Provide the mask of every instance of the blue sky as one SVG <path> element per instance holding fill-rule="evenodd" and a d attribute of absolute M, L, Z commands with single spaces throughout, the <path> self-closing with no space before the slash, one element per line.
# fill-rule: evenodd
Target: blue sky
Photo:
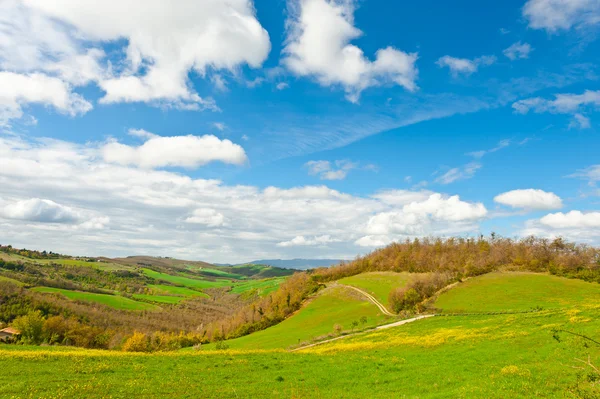
<path fill-rule="evenodd" d="M 473 236 L 494 231 L 511 238 L 534 234 L 550 238 L 558 236 L 589 244 L 600 244 L 599 80 L 598 71 L 600 4 L 599 0 L 457 1 L 396 2 L 368 0 L 204 0 L 173 2 L 129 0 L 98 2 L 5 0 L 0 8 L 0 243 L 80 254 L 117 256 L 143 253 L 233 263 L 256 258 L 328 257 L 351 258 L 396 240 L 424 236 Z"/>

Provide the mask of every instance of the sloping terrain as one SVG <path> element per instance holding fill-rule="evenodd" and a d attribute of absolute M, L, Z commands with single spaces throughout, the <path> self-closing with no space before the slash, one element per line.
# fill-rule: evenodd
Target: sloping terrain
<path fill-rule="evenodd" d="M 525 273 L 511 272 L 513 273 L 491 273 L 468 280 L 440 295 L 433 307 L 443 312 L 480 312 L 523 311 L 538 308 L 551 309 L 596 304 L 600 298 L 600 285 L 572 279 L 568 279 L 545 274 Z"/>
<path fill-rule="evenodd" d="M 282 322 L 265 330 L 225 342 L 231 349 L 261 349 L 286 348 L 326 337 L 330 335 L 335 335 L 334 326 L 339 325 L 340 331 L 349 331 L 371 327 L 382 323 L 389 319 L 372 303 L 362 295 L 343 285 L 334 285 L 322 291 L 309 303 L 295 314 Z M 208 348 L 215 347 L 212 343 Z M 354 328 L 352 322 L 356 323 Z"/>

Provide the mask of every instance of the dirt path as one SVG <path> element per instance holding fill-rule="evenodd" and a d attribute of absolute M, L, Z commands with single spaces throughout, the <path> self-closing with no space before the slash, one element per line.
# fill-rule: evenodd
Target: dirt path
<path fill-rule="evenodd" d="M 427 315 L 421 315 L 413 318 L 407 319 L 392 323 L 383 325 L 367 330 L 355 333 L 344 335 L 334 338 L 307 345 L 302 347 L 296 348 L 291 350 L 291 352 L 302 350 L 323 344 L 342 339 L 379 330 L 381 330 L 395 327 L 410 323 L 418 320 L 436 316 L 432 314 Z"/>
<path fill-rule="evenodd" d="M 360 293 L 379 308 L 384 314 L 388 316 L 397 317 L 397 315 L 392 313 L 382 304 L 374 297 L 368 293 L 360 289 L 353 286 L 342 284 L 339 285 L 350 288 Z"/>

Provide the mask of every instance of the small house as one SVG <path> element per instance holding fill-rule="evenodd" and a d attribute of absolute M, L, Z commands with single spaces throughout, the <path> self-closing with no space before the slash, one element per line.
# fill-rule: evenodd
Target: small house
<path fill-rule="evenodd" d="M 11 342 L 15 340 L 20 335 L 20 331 L 17 330 L 11 327 L 10 327 L 0 330 L 0 341 L 5 342 Z"/>

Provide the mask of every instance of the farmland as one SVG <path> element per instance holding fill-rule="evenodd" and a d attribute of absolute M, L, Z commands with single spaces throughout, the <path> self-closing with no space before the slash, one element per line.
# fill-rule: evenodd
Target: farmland
<path fill-rule="evenodd" d="M 75 394 L 93 398 L 142 396 L 156 399 L 168 394 L 172 397 L 239 397 L 384 398 L 400 396 L 413 397 L 450 397 L 478 397 L 495 398 L 518 397 L 594 397 L 598 392 L 589 379 L 594 377 L 594 370 L 577 359 L 599 363 L 600 349 L 584 338 L 560 331 L 573 331 L 584 336 L 597 336 L 600 307 L 597 303 L 589 303 L 575 290 L 565 295 L 570 304 L 558 309 L 512 314 L 433 317 L 396 328 L 360 334 L 297 352 L 282 350 L 297 337 L 282 338 L 276 343 L 270 342 L 300 329 L 317 331 L 316 324 L 306 325 L 312 319 L 326 319 L 327 309 L 338 307 L 356 312 L 349 298 L 332 289 L 330 294 L 322 294 L 299 313 L 261 337 L 260 333 L 230 342 L 229 350 L 208 350 L 146 354 L 135 354 L 63 348 L 0 347 L 0 380 L 20 375 L 13 383 L 0 387 L 0 396 L 20 398 L 49 396 L 68 397 Z M 571 284 L 572 280 L 561 279 L 532 287 L 539 296 L 546 290 L 561 289 Z M 459 286 L 455 292 L 477 290 L 478 283 L 486 284 L 488 277 L 483 276 Z M 499 293 L 514 284 L 511 279 L 523 276 L 509 275 L 497 280 Z M 598 288 L 595 284 L 584 283 L 590 291 Z M 57 380 L 55 372 L 61 369 L 61 378 Z M 481 310 L 490 309 L 488 304 L 482 304 Z M 330 322 L 342 319 L 331 316 Z"/>

